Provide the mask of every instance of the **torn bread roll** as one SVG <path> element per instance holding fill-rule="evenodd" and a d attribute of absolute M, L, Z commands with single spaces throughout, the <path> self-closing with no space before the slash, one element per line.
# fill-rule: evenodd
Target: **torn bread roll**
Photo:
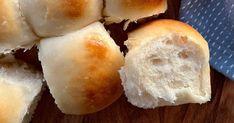
<path fill-rule="evenodd" d="M 30 120 L 38 101 L 40 98 L 40 93 L 42 89 L 42 75 L 38 72 L 35 71 L 25 64 L 14 60 L 14 59 L 7 57 L 9 58 L 4 58 L 0 59 L 0 122 L 3 123 L 29 123 Z"/>
<path fill-rule="evenodd" d="M 160 106 L 177 105 L 187 103 L 204 103 L 210 100 L 211 96 L 210 77 L 209 54 L 208 44 L 200 34 L 194 29 L 188 25 L 181 22 L 170 20 L 160 20 L 148 24 L 136 30 L 129 34 L 129 38 L 126 43 L 126 44 L 129 49 L 125 59 L 125 63 L 120 72 L 123 86 L 129 102 L 136 106 L 143 108 L 154 108 Z"/>
<path fill-rule="evenodd" d="M 17 0 L 1 0 L 0 3 L 0 48 L 0 54 L 5 54 L 17 49 L 22 48 L 29 48 L 36 42 L 34 42 L 37 38 L 33 33 L 27 24 L 24 17 L 22 15 L 21 10 L 20 12 L 19 1 Z"/>
<path fill-rule="evenodd" d="M 38 35 L 42 37 L 46 37 L 57 36 L 63 35 L 67 33 L 72 32 L 81 28 L 102 18 L 102 14 L 103 2 L 102 0 L 20 0 L 20 5 L 28 22 L 29 22 L 37 34 Z"/>
<path fill-rule="evenodd" d="M 50 91 L 55 99 L 56 103 L 62 112 L 68 114 L 76 114 L 78 115 L 91 113 L 96 112 L 106 107 L 112 103 L 119 98 L 122 93 L 121 80 L 118 71 L 123 64 L 124 58 L 118 47 L 100 22 L 96 22 L 78 31 L 68 34 L 64 36 L 46 39 L 42 40 L 39 46 L 39 58 L 42 64 L 44 75 L 49 87 Z"/>
<path fill-rule="evenodd" d="M 105 4 L 104 15 L 106 16 L 105 20 L 109 23 L 115 22 L 118 23 L 124 20 L 129 20 L 129 22 L 136 21 L 136 20 L 151 16 L 160 14 L 165 12 L 167 8 L 167 0 L 105 0 Z"/>

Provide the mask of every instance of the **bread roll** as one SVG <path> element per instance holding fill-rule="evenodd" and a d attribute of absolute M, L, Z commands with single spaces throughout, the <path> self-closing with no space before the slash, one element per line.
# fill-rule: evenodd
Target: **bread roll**
<path fill-rule="evenodd" d="M 63 113 L 70 114 L 76 114 L 78 115 L 96 112 L 106 107 L 112 103 L 119 98 L 122 93 L 121 80 L 118 71 L 123 64 L 123 56 L 118 47 L 113 40 L 109 35 L 101 23 L 96 22 L 78 31 L 68 34 L 64 36 L 46 39 L 42 40 L 39 46 L 39 58 L 42 64 L 44 75 L 49 87 L 50 91 L 55 99 L 56 103 Z"/>
<path fill-rule="evenodd" d="M 2 60 L 1 58 L 0 63 L 0 123 L 29 123 L 30 120 L 34 110 L 40 97 L 40 92 L 42 88 L 42 75 L 39 73 L 31 69 L 25 64 L 20 62 L 16 63 L 15 62 L 17 61 L 13 60 Z"/>
<path fill-rule="evenodd" d="M 101 0 L 20 0 L 20 4 L 23 11 L 28 21 L 32 26 L 35 31 L 39 36 L 44 37 L 59 36 L 74 31 L 100 19 L 101 19 L 102 15 L 101 14 L 103 6 L 103 1 Z"/>
<path fill-rule="evenodd" d="M 154 108 L 159 106 L 176 105 L 187 103 L 204 103 L 210 100 L 211 96 L 210 77 L 209 55 L 209 51 L 207 43 L 201 35 L 194 29 L 188 25 L 181 22 L 170 20 L 159 20 L 148 24 L 130 33 L 126 44 L 129 49 L 125 59 L 125 63 L 120 72 L 121 74 L 122 84 L 129 102 L 136 106 L 143 108 Z"/>
<path fill-rule="evenodd" d="M 3 54 L 8 53 L 15 49 L 22 48 L 28 48 L 32 46 L 35 42 L 34 42 L 37 38 L 30 29 L 21 13 L 18 0 L 1 0 L 0 3 L 0 47 L 0 54 L 5 53 Z"/>
<path fill-rule="evenodd" d="M 167 0 L 105 0 L 105 4 L 104 15 L 107 17 L 106 20 L 108 23 L 113 22 L 120 22 L 123 20 L 135 21 L 142 18 L 149 17 L 155 15 L 157 15 L 166 11 L 167 7 Z"/>

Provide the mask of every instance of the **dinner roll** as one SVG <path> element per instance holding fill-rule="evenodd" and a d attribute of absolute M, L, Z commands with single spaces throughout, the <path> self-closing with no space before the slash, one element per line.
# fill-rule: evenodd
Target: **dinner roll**
<path fill-rule="evenodd" d="M 13 50 L 20 48 L 29 48 L 36 42 L 34 42 L 37 38 L 33 33 L 25 21 L 25 18 L 23 17 L 21 12 L 20 9 L 18 0 L 0 0 L 0 45 L 0 54 L 3 54 L 11 52 Z"/>
<path fill-rule="evenodd" d="M 83 27 L 102 18 L 102 14 L 101 16 L 103 5 L 103 1 L 101 0 L 20 0 L 20 5 L 28 22 L 29 22 L 37 34 L 38 35 L 42 37 L 59 36 L 74 31 Z"/>
<path fill-rule="evenodd" d="M 155 15 L 157 15 L 166 11 L 167 7 L 167 0 L 105 0 L 105 4 L 104 15 L 106 16 L 106 20 L 108 23 L 111 22 L 120 22 L 123 20 L 135 21 L 142 18 L 149 17 Z"/>
<path fill-rule="evenodd" d="M 121 80 L 118 71 L 123 64 L 124 58 L 118 47 L 100 22 L 96 22 L 78 31 L 68 34 L 64 36 L 51 38 L 42 40 L 39 46 L 39 58 L 41 62 L 45 78 L 48 84 L 50 91 L 55 99 L 56 103 L 62 112 L 68 114 L 76 114 L 78 115 L 96 112 L 106 107 L 112 103 L 119 98 L 122 93 Z"/>
<path fill-rule="evenodd" d="M 125 59 L 125 63 L 120 72 L 121 74 L 122 84 L 129 102 L 136 106 L 143 108 L 154 108 L 159 106 L 176 105 L 187 103 L 204 103 L 210 100 L 211 96 L 210 77 L 209 54 L 208 44 L 200 34 L 194 29 L 188 25 L 181 22 L 170 20 L 159 20 L 148 24 L 130 33 L 126 44 L 129 50 Z"/>
<path fill-rule="evenodd" d="M 4 59 L 6 58 L 0 60 L 0 123 L 29 123 L 30 120 L 34 110 L 40 97 L 40 93 L 42 88 L 42 75 L 38 72 L 35 71 L 28 66 L 24 63 L 13 60 L 8 58 Z"/>

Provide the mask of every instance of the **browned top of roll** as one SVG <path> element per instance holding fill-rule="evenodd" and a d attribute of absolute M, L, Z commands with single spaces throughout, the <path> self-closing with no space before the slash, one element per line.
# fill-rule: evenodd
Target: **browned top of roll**
<path fill-rule="evenodd" d="M 121 4 L 122 4 L 124 8 L 129 9 L 145 9 L 149 10 L 147 9 L 152 9 L 157 8 L 157 7 L 162 5 L 165 1 L 166 0 L 121 0 Z"/>

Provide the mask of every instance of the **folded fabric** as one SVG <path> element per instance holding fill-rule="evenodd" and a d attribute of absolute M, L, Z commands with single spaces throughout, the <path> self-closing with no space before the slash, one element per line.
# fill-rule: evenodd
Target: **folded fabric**
<path fill-rule="evenodd" d="M 234 80 L 234 0 L 182 0 L 181 2 L 180 15 L 180 20 L 187 23 L 191 25 L 201 33 L 208 42 L 209 43 L 210 51 L 210 63 L 213 68 L 222 73 L 229 78 L 233 80 Z"/>

